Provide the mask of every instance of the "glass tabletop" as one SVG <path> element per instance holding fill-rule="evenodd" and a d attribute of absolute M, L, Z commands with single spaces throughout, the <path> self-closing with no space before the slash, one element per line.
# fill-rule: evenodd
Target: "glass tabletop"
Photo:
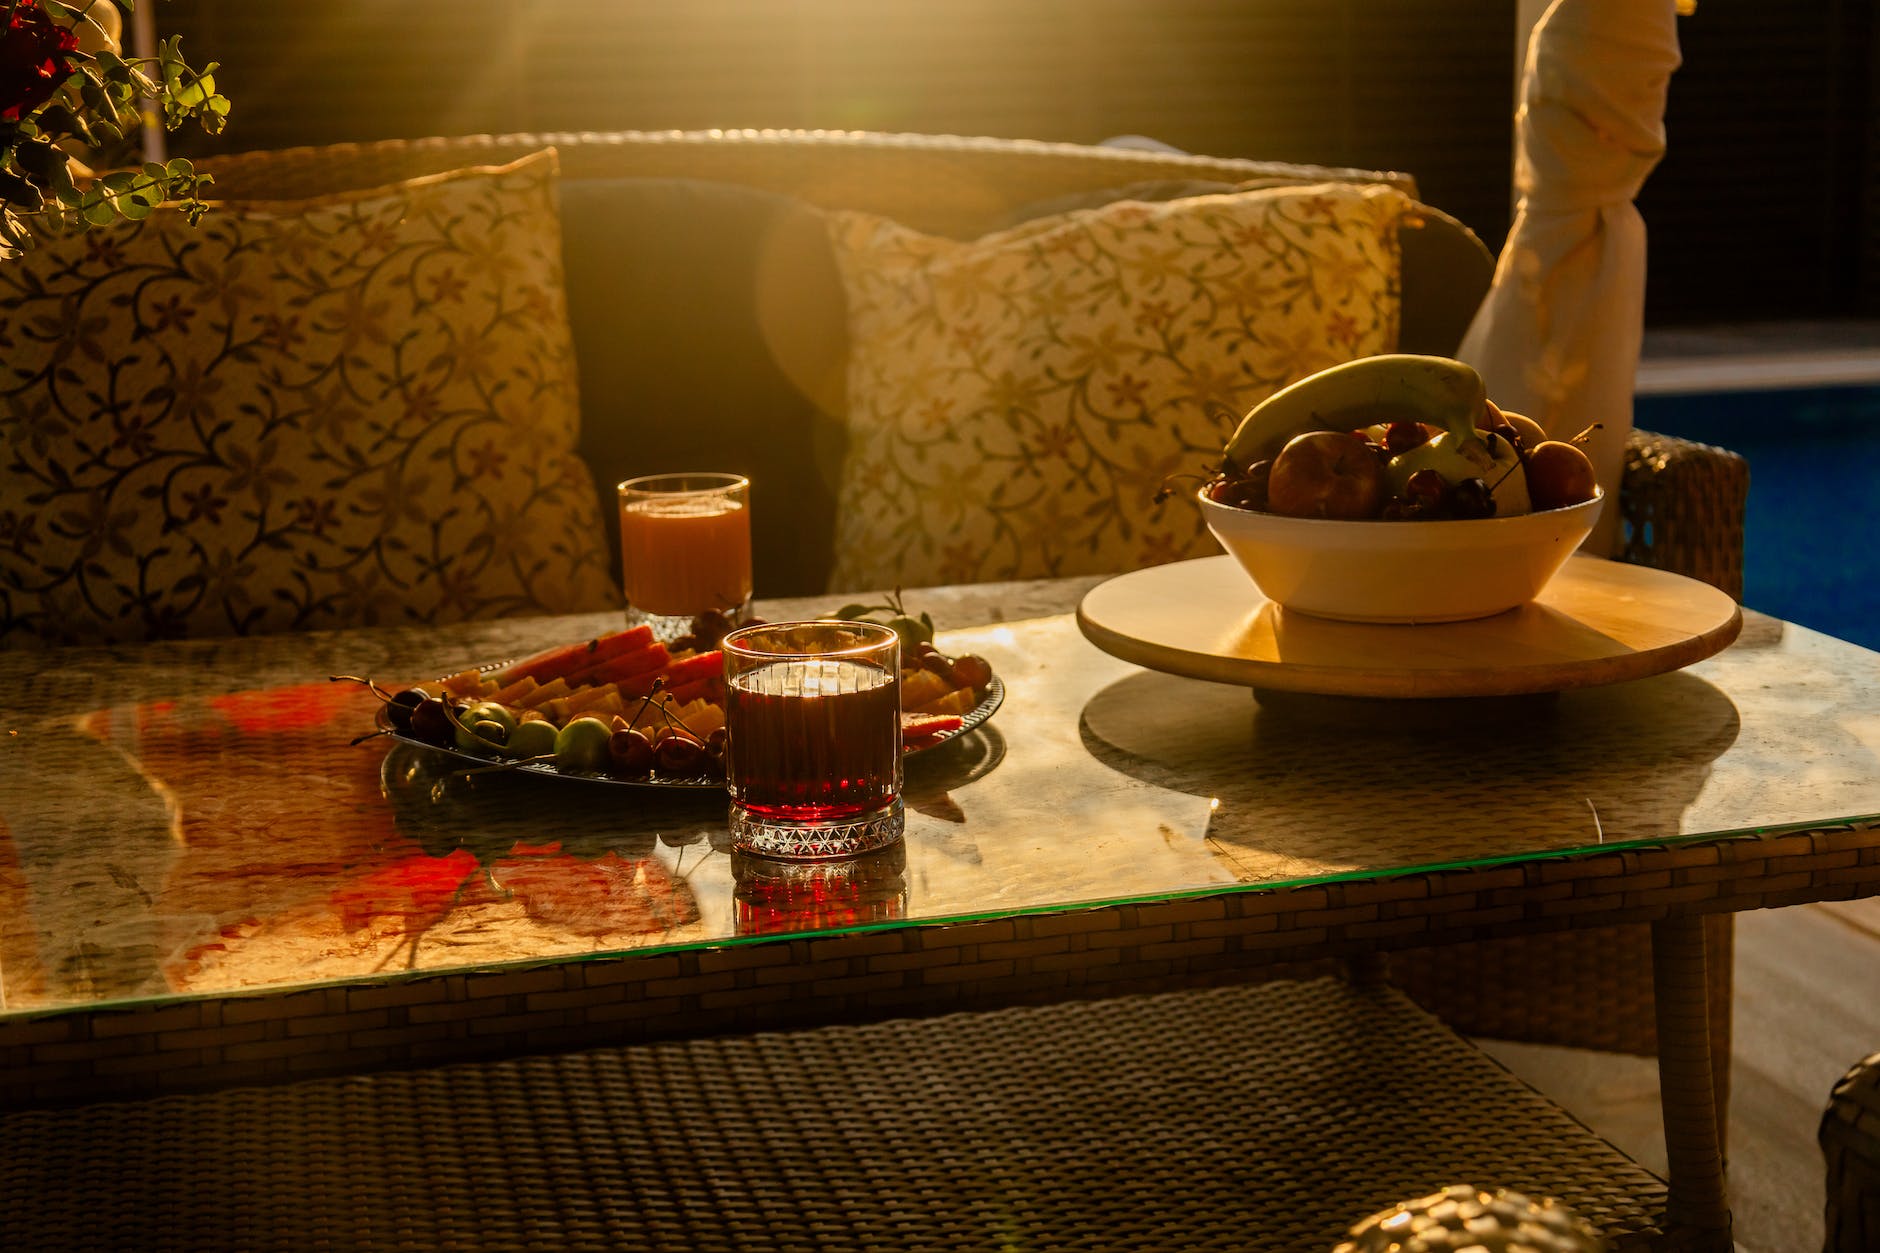
<path fill-rule="evenodd" d="M 942 633 L 943 648 L 986 655 L 1007 686 L 1004 707 L 980 730 L 907 760 L 905 843 L 856 861 L 790 866 L 730 852 L 721 795 L 603 787 L 503 772 L 470 772 L 465 761 L 371 736 L 375 697 L 332 672 L 403 682 L 608 628 L 594 617 L 492 625 L 0 656 L 6 733 L 0 763 L 0 1014 L 316 984 L 1017 913 L 1520 860 L 1578 850 L 1826 823 L 1880 814 L 1880 655 L 1755 614 L 1731 649 L 1685 671 L 1583 691 L 1498 699 L 1400 701 L 1273 694 L 1146 671 L 1096 650 L 1060 612 Z M 942 625 L 1015 609 L 1071 609 L 1088 582 L 935 596 Z"/>

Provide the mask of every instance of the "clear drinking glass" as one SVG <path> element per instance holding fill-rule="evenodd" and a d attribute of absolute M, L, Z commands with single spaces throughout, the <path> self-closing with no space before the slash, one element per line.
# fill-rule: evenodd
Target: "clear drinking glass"
<path fill-rule="evenodd" d="M 623 583 L 629 627 L 651 622 L 659 638 L 670 639 L 689 633 L 692 617 L 713 609 L 725 613 L 734 623 L 748 617 L 753 586 L 748 478 L 734 474 L 694 472 L 642 476 L 618 484 Z"/>
<path fill-rule="evenodd" d="M 902 836 L 899 637 L 891 630 L 868 622 L 815 621 L 755 625 L 732 632 L 722 640 L 726 685 L 726 767 L 734 848 L 786 860 L 846 857 L 892 844 Z"/>

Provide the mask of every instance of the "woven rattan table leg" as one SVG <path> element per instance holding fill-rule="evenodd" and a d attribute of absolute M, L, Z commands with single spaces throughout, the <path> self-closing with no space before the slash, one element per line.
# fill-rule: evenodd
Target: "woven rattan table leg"
<path fill-rule="evenodd" d="M 1669 918 L 1652 924 L 1652 949 L 1661 1096 L 1669 1176 L 1667 1227 L 1682 1237 L 1676 1247 L 1730 1253 L 1733 1247 L 1712 1060 L 1704 918 Z"/>

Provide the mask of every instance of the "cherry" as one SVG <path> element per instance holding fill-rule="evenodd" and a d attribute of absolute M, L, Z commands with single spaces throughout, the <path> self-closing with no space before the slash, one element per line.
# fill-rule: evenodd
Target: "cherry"
<path fill-rule="evenodd" d="M 1420 422 L 1405 420 L 1390 423 L 1385 431 L 1384 446 L 1388 453 L 1394 456 L 1427 443 L 1431 437 L 1430 431 Z"/>
<path fill-rule="evenodd" d="M 1455 484 L 1451 493 L 1451 503 L 1457 517 L 1474 519 L 1492 517 L 1496 510 L 1496 504 L 1488 484 L 1483 478 L 1473 477 Z"/>
<path fill-rule="evenodd" d="M 706 772 L 710 757 L 702 743 L 688 734 L 674 730 L 669 734 L 662 735 L 654 749 L 656 762 L 660 770 L 676 775 L 694 775 Z"/>
<path fill-rule="evenodd" d="M 1234 477 L 1224 474 L 1215 477 L 1203 488 L 1210 500 L 1227 506 L 1263 511 L 1267 504 L 1267 491 L 1272 465 L 1271 461 L 1262 461 L 1254 464 L 1244 476 Z"/>
<path fill-rule="evenodd" d="M 608 754 L 614 772 L 629 777 L 643 777 L 651 773 L 656 759 L 654 746 L 640 730 L 630 728 L 613 731 L 608 743 Z"/>
<path fill-rule="evenodd" d="M 691 624 L 692 633 L 696 638 L 698 646 L 704 650 L 718 649 L 724 636 L 734 629 L 734 624 L 729 616 L 721 610 L 711 609 L 702 612 L 694 617 Z"/>
<path fill-rule="evenodd" d="M 1411 475 L 1405 486 L 1405 494 L 1415 503 L 1433 507 L 1440 503 L 1449 492 L 1449 485 L 1439 472 L 1431 468 L 1423 468 Z"/>
<path fill-rule="evenodd" d="M 951 679 L 958 686 L 972 688 L 975 692 L 983 690 L 989 683 L 992 677 L 992 669 L 989 662 L 983 657 L 968 653 L 956 659 L 952 666 Z"/>
<path fill-rule="evenodd" d="M 393 727 L 402 731 L 410 731 L 413 711 L 428 698 L 428 694 L 418 689 L 404 689 L 392 695 L 385 703 L 385 713 Z"/>
<path fill-rule="evenodd" d="M 435 746 L 449 746 L 455 742 L 456 726 L 443 700 L 435 697 L 426 697 L 411 708 L 408 729 L 415 738 Z"/>

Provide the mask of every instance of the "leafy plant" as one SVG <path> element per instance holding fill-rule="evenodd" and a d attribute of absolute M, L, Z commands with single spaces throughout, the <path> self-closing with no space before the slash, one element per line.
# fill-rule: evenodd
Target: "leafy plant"
<path fill-rule="evenodd" d="M 200 194 L 212 179 L 181 158 L 93 175 L 75 152 L 107 157 L 137 134 L 147 113 L 171 131 L 194 118 L 209 135 L 221 133 L 230 102 L 215 91 L 214 62 L 197 71 L 183 61 L 178 36 L 162 41 L 154 57 L 124 58 L 118 41 L 122 21 L 112 0 L 0 0 L 0 260 L 34 247 L 33 229 L 78 231 L 118 219 L 143 219 L 160 203 L 175 201 L 193 225 L 208 210 Z M 116 0 L 128 11 L 136 0 Z"/>

